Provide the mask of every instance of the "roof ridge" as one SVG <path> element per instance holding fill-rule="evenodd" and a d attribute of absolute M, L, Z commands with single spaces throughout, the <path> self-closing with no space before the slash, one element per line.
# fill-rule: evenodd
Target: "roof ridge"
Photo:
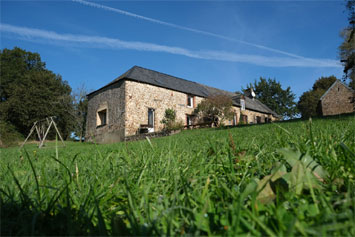
<path fill-rule="evenodd" d="M 338 81 L 343 85 L 350 90 L 354 92 L 354 89 L 353 89 L 341 81 L 342 80 L 336 79 Z"/>
<path fill-rule="evenodd" d="M 136 68 L 140 68 L 146 70 L 147 70 L 160 74 L 172 77 L 178 79 L 185 81 L 187 81 L 192 83 L 199 84 L 199 83 L 189 80 L 179 77 L 174 76 L 166 73 L 164 73 L 154 70 L 142 67 L 143 66 L 134 65 L 136 66 L 134 66 L 130 69 Z M 202 83 L 201 85 L 203 85 Z M 215 89 L 217 89 L 216 87 Z"/>
<path fill-rule="evenodd" d="M 190 94 L 198 96 L 205 98 L 211 95 L 216 94 L 220 94 L 230 96 L 234 102 L 232 103 L 237 106 L 241 106 L 238 101 L 243 94 L 239 92 L 233 92 L 221 89 L 207 85 L 185 79 L 164 73 L 154 70 L 146 68 L 136 65 L 134 65 L 129 69 L 118 77 L 103 87 L 87 95 L 90 95 L 122 80 L 131 80 L 135 81 L 165 88 L 182 92 L 186 94 Z M 266 108 L 259 100 L 254 102 L 250 102 L 250 109 L 258 111 L 265 113 L 275 112 L 270 109 Z"/>
<path fill-rule="evenodd" d="M 319 100 L 322 100 L 325 96 L 331 89 L 332 88 L 334 87 L 337 82 L 338 82 L 344 86 L 351 91 L 354 92 L 354 90 L 348 86 L 338 79 L 336 79 L 333 83 L 325 92 L 320 98 Z"/>
<path fill-rule="evenodd" d="M 206 87 L 214 89 L 225 92 L 237 95 L 237 93 L 225 90 L 217 88 L 210 86 L 195 82 L 195 83 L 204 87 Z"/>

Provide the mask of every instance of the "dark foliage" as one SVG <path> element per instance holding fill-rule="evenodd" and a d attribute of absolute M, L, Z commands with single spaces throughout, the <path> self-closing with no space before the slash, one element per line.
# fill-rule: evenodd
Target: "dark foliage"
<path fill-rule="evenodd" d="M 247 89 L 252 88 L 256 94 L 256 98 L 269 107 L 269 108 L 285 118 L 294 118 L 297 114 L 297 109 L 295 99 L 295 94 L 292 92 L 290 86 L 285 89 L 282 88 L 281 84 L 274 79 L 267 79 L 260 77 L 258 82 L 255 79 L 254 84 L 247 85 Z"/>
<path fill-rule="evenodd" d="M 227 96 L 218 94 L 216 95 L 212 95 L 203 100 L 197 107 L 194 112 L 203 122 L 207 122 L 216 126 L 222 126 L 224 121 L 230 119 L 232 119 L 234 114 L 232 107 L 233 107 L 233 103 L 231 98 Z"/>
<path fill-rule="evenodd" d="M 56 120 L 58 127 L 64 138 L 68 137 L 72 128 L 72 115 L 73 105 L 71 95 L 71 88 L 66 81 L 62 80 L 61 76 L 47 69 L 39 54 L 26 51 L 16 47 L 13 49 L 4 49 L 0 51 L 1 72 L 0 73 L 1 80 L 0 89 L 0 104 L 1 120 L 13 125 L 19 132 L 25 136 L 27 135 L 34 121 L 42 119 L 49 116 L 56 116 Z"/>
<path fill-rule="evenodd" d="M 355 89 L 355 0 L 348 0 L 346 6 L 346 7 L 348 11 L 348 19 L 349 23 L 348 27 L 343 30 L 341 34 L 344 40 L 342 44 L 339 47 L 339 53 L 341 62 L 343 63 L 345 76 L 344 80 L 346 81 L 349 80 L 349 86 L 354 89 Z"/>
<path fill-rule="evenodd" d="M 317 80 L 314 84 L 311 90 L 304 92 L 300 98 L 300 99 L 297 106 L 302 116 L 302 118 L 306 118 L 318 116 L 320 115 L 319 106 L 319 101 L 321 97 L 337 79 L 335 76 L 330 76 L 328 77 L 322 77 Z"/>
<path fill-rule="evenodd" d="M 88 90 L 86 89 L 84 85 L 81 86 L 81 87 L 75 90 L 72 94 L 73 103 L 74 109 L 74 116 L 73 114 L 74 120 L 74 135 L 82 142 L 84 138 L 86 130 L 86 121 L 88 104 L 88 100 L 86 95 L 88 94 Z"/>

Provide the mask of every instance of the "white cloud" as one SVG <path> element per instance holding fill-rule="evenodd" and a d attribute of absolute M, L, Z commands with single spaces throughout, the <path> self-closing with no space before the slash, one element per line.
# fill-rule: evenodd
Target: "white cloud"
<path fill-rule="evenodd" d="M 74 2 L 80 3 L 80 4 L 96 8 L 105 10 L 132 17 L 139 19 L 166 26 L 182 30 L 189 31 L 194 33 L 201 34 L 229 41 L 236 42 L 255 47 L 261 49 L 273 52 L 292 57 L 301 59 L 305 59 L 305 57 L 281 50 L 273 48 L 258 44 L 236 39 L 226 36 L 196 29 L 167 22 L 152 18 L 147 17 L 126 11 L 120 9 L 109 7 L 104 5 L 86 1 L 84 0 L 71 0 Z"/>
<path fill-rule="evenodd" d="M 22 40 L 28 40 L 42 42 L 44 40 L 48 43 L 59 42 L 76 44 L 81 47 L 107 48 L 114 49 L 125 49 L 141 51 L 162 52 L 176 55 L 180 55 L 192 58 L 208 60 L 214 60 L 232 62 L 238 62 L 271 67 L 342 67 L 338 61 L 330 59 L 295 58 L 287 57 L 268 57 L 259 55 L 241 54 L 212 50 L 201 50 L 197 51 L 179 47 L 169 46 L 150 43 L 134 41 L 125 41 L 118 39 L 105 37 L 71 34 L 60 34 L 56 32 L 32 28 L 22 27 L 5 24 L 0 24 L 0 31 L 11 35 L 20 36 Z"/>

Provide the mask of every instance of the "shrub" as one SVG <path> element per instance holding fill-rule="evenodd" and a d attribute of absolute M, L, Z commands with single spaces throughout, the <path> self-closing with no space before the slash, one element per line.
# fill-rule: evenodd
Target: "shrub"
<path fill-rule="evenodd" d="M 240 113 L 239 121 L 238 125 L 244 125 L 245 124 L 243 119 L 243 115 L 244 114 Z"/>
<path fill-rule="evenodd" d="M 210 96 L 202 101 L 197 107 L 194 112 L 201 119 L 203 119 L 203 121 L 208 122 L 212 125 L 213 124 L 216 126 L 223 126 L 223 122 L 228 119 L 232 119 L 234 115 L 232 99 L 229 96 L 217 94 L 218 95 L 214 95 Z"/>
<path fill-rule="evenodd" d="M 0 147 L 7 147 L 16 145 L 25 138 L 17 131 L 13 125 L 3 121 L 0 121 Z"/>
<path fill-rule="evenodd" d="M 176 111 L 173 109 L 169 108 L 165 110 L 165 114 L 163 119 L 161 121 L 162 124 L 164 124 L 164 130 L 169 131 L 182 129 L 183 127 L 183 123 L 182 121 L 176 122 Z"/>
<path fill-rule="evenodd" d="M 184 128 L 184 124 L 183 121 L 179 120 L 181 121 L 174 121 L 171 125 L 170 123 L 170 127 L 167 129 L 171 131 L 182 130 Z"/>

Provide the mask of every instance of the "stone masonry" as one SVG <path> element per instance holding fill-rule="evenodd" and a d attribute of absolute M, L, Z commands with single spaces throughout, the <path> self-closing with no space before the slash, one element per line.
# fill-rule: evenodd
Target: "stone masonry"
<path fill-rule="evenodd" d="M 126 81 L 126 118 L 125 135 L 127 136 L 134 135 L 138 130 L 141 124 L 148 124 L 148 109 L 155 109 L 154 118 L 154 123 L 155 131 L 159 131 L 163 129 L 163 125 L 159 122 L 164 118 L 165 110 L 172 107 L 176 112 L 176 121 L 181 121 L 186 125 L 186 115 L 191 115 L 193 112 L 197 104 L 201 102 L 203 98 L 194 95 L 195 106 L 187 107 L 187 94 L 147 84 L 145 84 L 133 81 Z"/>
<path fill-rule="evenodd" d="M 88 108 L 86 130 L 86 140 L 99 143 L 111 143 L 124 140 L 129 137 L 138 134 L 140 128 L 148 125 L 148 117 L 149 111 L 154 114 L 153 124 L 154 130 L 150 128 L 150 132 L 159 132 L 163 130 L 163 125 L 161 122 L 164 117 L 165 111 L 168 108 L 176 110 L 176 121 L 181 121 L 183 125 L 187 125 L 187 117 L 192 116 L 194 111 L 197 106 L 205 97 L 195 95 L 149 83 L 165 83 L 171 80 L 178 80 L 179 86 L 185 90 L 195 86 L 196 93 L 202 93 L 198 90 L 205 87 L 182 79 L 169 78 L 164 81 L 161 78 L 166 76 L 150 70 L 134 67 L 114 81 L 100 89 L 89 94 L 88 97 Z M 248 109 L 241 111 L 241 107 L 233 106 L 235 113 L 235 117 L 230 121 L 224 121 L 225 125 L 236 125 L 240 123 L 241 113 L 247 121 L 247 123 L 262 123 L 275 120 L 277 119 L 268 111 L 264 113 Z M 192 96 L 192 101 L 191 106 L 188 106 L 188 98 Z M 145 78 L 151 76 L 147 83 Z M 248 104 L 255 102 L 249 100 Z M 129 77 L 133 77 L 138 79 L 130 79 Z M 135 74 L 132 76 L 132 69 Z M 189 86 L 184 88 L 188 84 Z M 160 77 L 154 78 L 156 76 Z"/>
<path fill-rule="evenodd" d="M 155 109 L 154 123 L 155 131 L 161 131 L 164 125 L 159 122 L 164 118 L 165 110 L 172 107 L 176 112 L 176 121 L 182 121 L 185 126 L 186 124 L 186 115 L 192 115 L 195 108 L 204 98 L 198 96 L 194 96 L 194 102 L 192 107 L 187 107 L 187 98 L 188 94 L 147 84 L 145 84 L 133 81 L 126 81 L 126 107 L 125 130 L 125 135 L 128 136 L 136 134 L 141 124 L 147 124 L 148 118 L 148 109 Z M 267 117 L 273 120 L 276 118 L 255 111 L 245 110 L 241 112 L 248 117 L 248 123 L 256 123 L 256 117 L 260 115 L 262 122 Z M 240 115 L 240 107 L 232 106 L 236 114 L 236 122 L 239 123 Z M 233 120 L 225 121 L 225 125 L 233 125 Z"/>
<path fill-rule="evenodd" d="M 354 91 L 353 91 L 349 88 L 339 81 L 337 80 L 322 97 L 320 101 L 322 114 L 324 116 L 341 114 L 354 112 Z"/>
<path fill-rule="evenodd" d="M 88 108 L 86 130 L 86 141 L 92 141 L 102 143 L 110 143 L 123 140 L 125 136 L 125 80 L 107 87 L 88 96 Z M 105 125 L 98 126 L 97 121 L 97 113 L 103 109 L 107 109 L 107 120 Z"/>

